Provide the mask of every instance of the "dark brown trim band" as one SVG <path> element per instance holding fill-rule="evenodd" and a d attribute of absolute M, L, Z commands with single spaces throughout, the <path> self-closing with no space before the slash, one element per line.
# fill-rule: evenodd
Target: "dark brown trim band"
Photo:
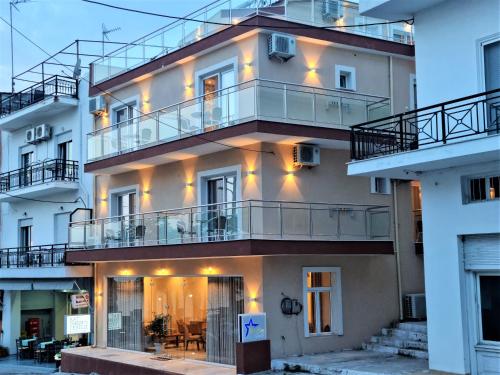
<path fill-rule="evenodd" d="M 123 261 L 169 259 L 178 259 L 247 256 L 290 255 L 374 255 L 393 254 L 393 241 L 305 241 L 283 240 L 236 240 L 221 242 L 171 245 L 100 249 L 67 251 L 66 257 L 67 263 Z"/>
<path fill-rule="evenodd" d="M 350 141 L 350 132 L 347 130 L 301 125 L 257 120 L 228 127 L 205 133 L 200 136 L 196 135 L 156 145 L 142 149 L 107 158 L 102 160 L 86 163 L 84 167 L 84 172 L 89 173 L 116 166 L 170 153 L 205 144 L 212 142 L 253 133 L 264 133 L 278 135 L 294 136 L 346 141 Z"/>
<path fill-rule="evenodd" d="M 414 47 L 410 45 L 340 31 L 317 28 L 294 28 L 303 24 L 258 15 L 248 19 L 237 25 L 232 26 L 171 53 L 112 78 L 93 86 L 89 87 L 89 95 L 94 96 L 102 93 L 115 87 L 126 83 L 144 75 L 154 72 L 176 62 L 227 41 L 233 38 L 244 34 L 255 29 L 262 28 L 278 31 L 292 33 L 296 35 L 315 39 L 388 53 L 414 57 Z M 90 69 L 92 75 L 92 69 Z"/>

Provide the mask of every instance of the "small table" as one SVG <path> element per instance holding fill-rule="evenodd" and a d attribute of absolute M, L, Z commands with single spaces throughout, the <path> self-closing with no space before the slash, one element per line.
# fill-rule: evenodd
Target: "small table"
<path fill-rule="evenodd" d="M 182 335 L 178 333 L 171 333 L 173 334 L 168 334 L 165 336 L 166 340 L 165 345 L 176 342 L 175 343 L 175 347 L 179 348 L 180 338 Z"/>
<path fill-rule="evenodd" d="M 33 339 L 23 339 L 21 342 L 21 346 L 26 347 L 30 346 L 29 345 L 29 342 L 36 341 L 36 338 L 31 338 Z"/>
<path fill-rule="evenodd" d="M 39 348 L 41 349 L 45 349 L 45 348 L 47 344 L 51 344 L 55 341 L 49 341 L 45 342 L 39 343 Z"/>

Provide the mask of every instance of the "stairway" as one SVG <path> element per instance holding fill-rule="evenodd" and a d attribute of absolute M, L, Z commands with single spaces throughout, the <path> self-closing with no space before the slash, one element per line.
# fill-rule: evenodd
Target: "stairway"
<path fill-rule="evenodd" d="M 426 322 L 404 322 L 398 324 L 396 328 L 383 328 L 380 335 L 372 336 L 369 343 L 363 343 L 363 349 L 383 353 L 396 354 L 409 357 L 424 359 L 428 359 L 427 330 L 427 326 Z"/>

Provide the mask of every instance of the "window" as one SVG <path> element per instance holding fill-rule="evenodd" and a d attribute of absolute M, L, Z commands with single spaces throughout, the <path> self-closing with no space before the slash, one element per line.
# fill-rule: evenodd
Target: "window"
<path fill-rule="evenodd" d="M 489 176 L 487 177 L 482 177 L 468 178 L 465 185 L 464 190 L 466 190 L 465 195 L 464 203 L 478 202 L 492 200 L 500 198 L 500 176 Z"/>
<path fill-rule="evenodd" d="M 335 65 L 335 85 L 337 89 L 356 90 L 356 69 L 353 67 L 339 65 Z"/>
<path fill-rule="evenodd" d="M 306 267 L 303 269 L 304 305 L 305 333 L 306 337 L 332 334 L 343 335 L 341 289 L 340 268 L 336 267 Z"/>
<path fill-rule="evenodd" d="M 498 323 L 498 318 L 500 315 L 500 276 L 496 275 L 480 275 L 479 278 L 480 302 L 480 319 L 481 339 L 485 341 L 495 341 L 500 342 L 500 326 Z"/>
<path fill-rule="evenodd" d="M 31 246 L 32 240 L 32 227 L 33 223 L 32 219 L 23 219 L 19 221 L 19 247 L 27 248 Z"/>
<path fill-rule="evenodd" d="M 73 160 L 73 152 L 72 141 L 70 140 L 71 141 L 63 142 L 58 144 L 58 159 L 66 161 Z"/>
<path fill-rule="evenodd" d="M 484 64 L 485 86 L 486 92 L 500 87 L 500 40 L 495 42 L 484 45 Z"/>
<path fill-rule="evenodd" d="M 134 118 L 135 112 L 135 105 L 136 107 L 135 101 L 134 103 L 130 103 L 127 105 L 114 110 L 114 122 L 115 124 L 124 122 L 133 118 Z"/>
<path fill-rule="evenodd" d="M 376 177 L 371 177 L 370 184 L 371 182 L 371 193 L 376 194 L 390 194 L 391 192 L 390 183 L 390 179 L 388 178 Z"/>

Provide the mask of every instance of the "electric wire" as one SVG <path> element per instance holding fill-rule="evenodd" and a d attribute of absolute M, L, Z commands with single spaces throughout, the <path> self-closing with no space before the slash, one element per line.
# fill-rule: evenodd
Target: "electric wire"
<path fill-rule="evenodd" d="M 275 155 L 274 151 L 258 150 L 243 147 L 239 146 L 234 146 L 230 145 L 204 137 L 199 134 L 195 134 L 183 131 L 182 132 L 186 135 L 195 137 L 204 140 L 209 143 L 217 144 L 231 149 L 238 149 L 246 151 L 267 154 Z M 151 114 L 145 113 L 137 109 L 135 110 L 142 116 L 146 116 L 149 118 L 157 121 L 161 124 L 171 128 L 175 130 L 179 130 L 178 128 L 166 123 L 161 121 L 155 117 Z M 127 103 L 122 100 L 118 98 L 108 91 L 99 86 L 101 85 L 97 84 L 92 86 L 98 88 L 98 90 L 114 99 L 118 102 L 122 104 L 127 105 Z M 51 56 L 47 51 L 20 31 L 17 28 L 13 27 L 14 30 L 35 46 L 48 55 Z M 10 23 L 0 16 L 0 20 L 10 26 Z M 92 84 L 88 79 L 84 77 L 79 77 L 91 85 Z M 67 78 L 73 78 L 69 75 L 61 70 L 62 73 L 66 75 Z M 51 58 L 60 63 L 61 62 L 52 56 Z"/>

